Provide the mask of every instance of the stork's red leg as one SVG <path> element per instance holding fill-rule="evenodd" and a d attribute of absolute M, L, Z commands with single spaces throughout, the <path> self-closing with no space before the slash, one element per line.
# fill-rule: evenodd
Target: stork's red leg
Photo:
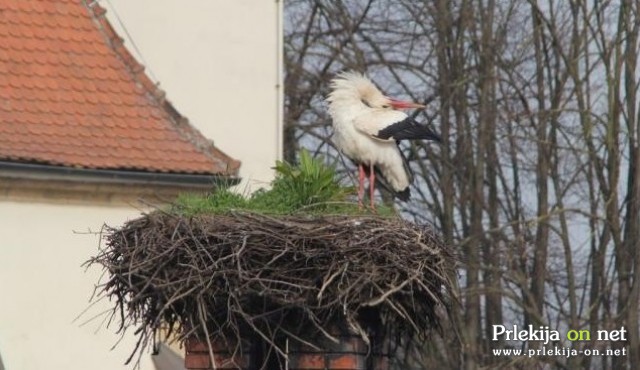
<path fill-rule="evenodd" d="M 374 199 L 375 181 L 375 173 L 373 164 L 371 164 L 370 167 L 369 185 L 370 191 L 370 201 L 371 209 L 375 211 Z"/>
<path fill-rule="evenodd" d="M 365 173 L 364 168 L 362 164 L 358 164 L 359 174 L 359 181 L 358 200 L 359 206 L 362 207 L 363 205 L 364 189 Z"/>

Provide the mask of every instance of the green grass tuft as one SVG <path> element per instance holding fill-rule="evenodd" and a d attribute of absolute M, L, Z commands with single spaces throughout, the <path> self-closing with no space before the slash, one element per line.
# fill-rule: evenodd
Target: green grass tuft
<path fill-rule="evenodd" d="M 174 211 L 181 214 L 190 215 L 206 213 L 215 214 L 224 213 L 233 209 L 243 209 L 247 208 L 247 200 L 241 195 L 233 192 L 227 188 L 223 188 L 213 193 L 205 195 L 200 195 L 185 193 L 179 195 L 174 206 Z"/>
<path fill-rule="evenodd" d="M 185 215 L 207 214 L 222 214 L 235 210 L 242 210 L 270 214 L 294 214 L 298 213 L 313 214 L 370 214 L 371 210 L 366 208 L 362 209 L 354 202 L 349 199 L 355 196 L 355 188 L 341 186 L 337 179 L 335 166 L 326 165 L 321 159 L 315 159 L 304 149 L 300 155 L 300 164 L 294 165 L 279 160 L 275 165 L 276 176 L 268 190 L 260 189 L 248 197 L 241 195 L 226 188 L 220 189 L 211 194 L 203 195 L 184 194 L 179 196 L 173 208 L 173 212 Z M 396 211 L 391 207 L 381 205 L 376 208 L 378 216 L 396 216 Z"/>

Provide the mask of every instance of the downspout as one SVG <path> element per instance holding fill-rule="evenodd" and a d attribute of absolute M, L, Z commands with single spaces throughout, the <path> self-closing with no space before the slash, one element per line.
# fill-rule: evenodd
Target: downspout
<path fill-rule="evenodd" d="M 275 0 L 276 10 L 276 91 L 276 156 L 277 160 L 282 160 L 283 154 L 283 127 L 284 105 L 283 65 L 283 39 L 284 35 L 283 30 L 283 0 Z"/>

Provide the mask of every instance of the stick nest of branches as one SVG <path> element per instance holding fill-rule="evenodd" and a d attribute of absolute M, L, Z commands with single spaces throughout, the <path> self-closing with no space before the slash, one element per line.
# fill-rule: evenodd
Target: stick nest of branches
<path fill-rule="evenodd" d="M 246 338 L 259 338 L 280 354 L 284 353 L 282 337 L 313 346 L 318 336 L 332 339 L 331 327 L 338 326 L 363 337 L 367 343 L 373 326 L 404 340 L 423 336 L 439 326 L 437 311 L 447 307 L 452 299 L 452 280 L 455 259 L 451 249 L 446 246 L 431 227 L 417 225 L 402 220 L 368 216 L 275 216 L 233 212 L 223 215 L 201 215 L 185 217 L 155 211 L 128 222 L 121 228 L 106 228 L 106 242 L 97 256 L 88 261 L 89 265 L 101 265 L 107 273 L 98 287 L 97 298 L 107 297 L 115 303 L 111 319 L 118 319 L 120 331 L 134 329 L 139 338 L 131 357 L 151 346 L 160 334 L 182 341 L 190 337 L 217 337 L 234 344 Z"/>

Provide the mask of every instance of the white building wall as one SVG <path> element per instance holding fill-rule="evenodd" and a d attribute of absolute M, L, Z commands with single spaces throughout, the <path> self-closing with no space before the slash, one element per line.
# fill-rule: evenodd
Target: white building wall
<path fill-rule="evenodd" d="M 111 302 L 102 300 L 76 321 L 73 320 L 88 307 L 90 298 L 102 272 L 98 266 L 85 271 L 80 265 L 98 252 L 98 236 L 88 231 L 100 231 L 103 224 L 118 226 L 130 218 L 138 217 L 139 212 L 131 208 L 9 202 L 4 200 L 0 205 L 0 350 L 6 370 L 58 370 L 91 369 L 99 370 L 132 369 L 124 364 L 134 346 L 134 338 L 131 332 L 112 350 L 120 337 L 115 332 L 117 327 L 115 322 L 110 329 L 101 326 L 104 315 L 81 325 L 92 317 L 113 307 Z M 154 369 L 148 354 L 143 357 L 142 370 Z"/>
<path fill-rule="evenodd" d="M 282 152 L 281 129 L 282 116 L 281 65 L 281 26 L 282 0 L 110 0 L 100 2 L 107 10 L 107 16 L 120 35 L 125 38 L 125 44 L 147 68 L 147 72 L 167 93 L 168 99 L 207 137 L 214 140 L 215 145 L 233 157 L 242 161 L 240 174 L 246 180 L 240 187 L 245 187 L 248 181 L 252 191 L 270 181 L 273 175 L 272 168 Z M 132 39 L 140 53 L 136 53 Z"/>
<path fill-rule="evenodd" d="M 231 156 L 242 161 L 241 175 L 245 180 L 243 187 L 253 190 L 270 181 L 273 175 L 271 168 L 280 156 L 282 109 L 280 41 L 281 2 L 270 0 L 110 0 L 133 39 L 154 79 L 158 80 L 177 109 L 221 149 Z M 123 364 L 135 344 L 131 332 L 111 351 L 120 338 L 115 333 L 116 327 L 106 328 L 100 326 L 100 319 L 80 325 L 88 316 L 75 322 L 74 318 L 84 310 L 101 272 L 96 267 L 86 272 L 80 265 L 97 252 L 98 237 L 82 232 L 99 230 L 104 222 L 115 227 L 140 214 L 135 208 L 8 201 L 4 198 L 0 203 L 0 354 L 7 370 L 131 369 Z M 126 35 L 108 2 L 102 0 L 111 21 L 122 36 Z M 100 302 L 89 311 L 94 315 L 112 307 L 110 302 Z M 152 369 L 150 356 L 144 355 L 141 370 Z M 128 40 L 125 45 L 135 54 L 134 46 Z"/>

